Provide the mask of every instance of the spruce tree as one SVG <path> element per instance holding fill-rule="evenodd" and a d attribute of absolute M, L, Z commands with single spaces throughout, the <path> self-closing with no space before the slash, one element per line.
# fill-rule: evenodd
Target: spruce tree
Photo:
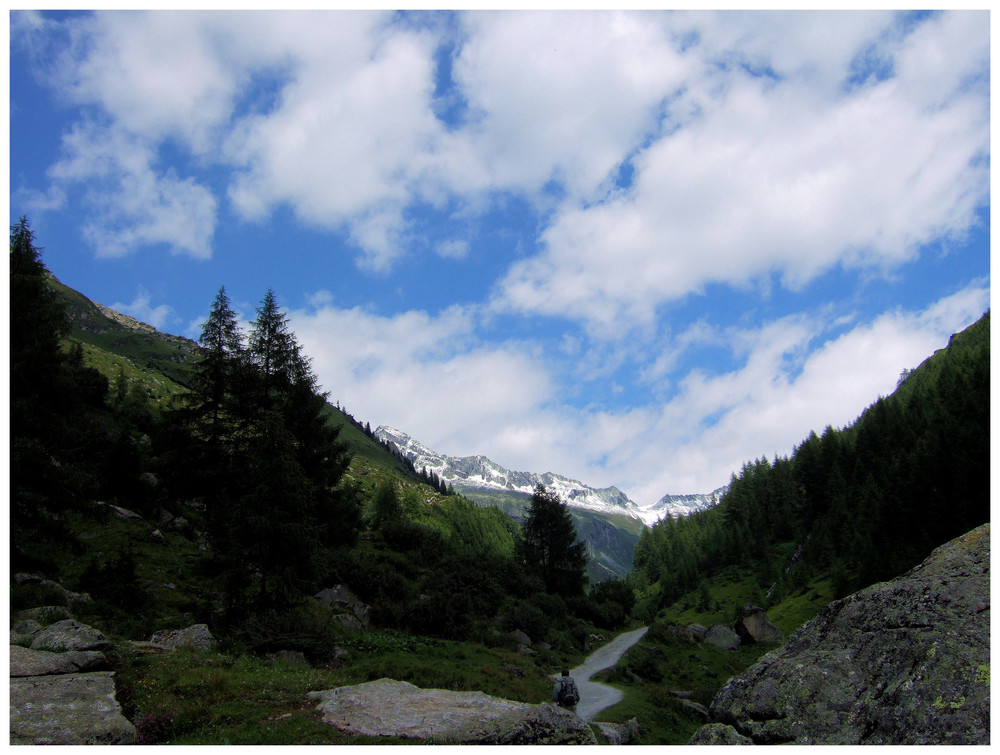
<path fill-rule="evenodd" d="M 203 328 L 199 341 L 204 350 L 204 357 L 198 367 L 196 387 L 201 399 L 202 410 L 208 420 L 210 438 L 214 440 L 223 432 L 222 419 L 228 400 L 236 390 L 240 371 L 244 361 L 243 337 L 239 327 L 238 320 L 223 285 L 219 290 Z"/>
<path fill-rule="evenodd" d="M 577 542 L 577 534 L 571 517 L 566 506 L 555 493 L 547 492 L 544 486 L 539 483 L 532 496 L 522 527 L 522 555 L 529 568 L 534 569 L 543 579 L 548 592 L 569 596 L 583 594 L 586 578 L 585 572 L 587 559 L 585 543 Z"/>

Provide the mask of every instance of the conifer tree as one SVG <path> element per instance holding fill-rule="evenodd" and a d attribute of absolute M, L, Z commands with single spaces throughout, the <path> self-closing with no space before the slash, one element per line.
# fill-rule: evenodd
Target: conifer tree
<path fill-rule="evenodd" d="M 239 374 L 244 361 L 243 340 L 236 315 L 231 306 L 224 286 L 219 289 L 208 318 L 204 324 L 199 341 L 204 350 L 204 357 L 199 366 L 196 387 L 201 396 L 203 413 L 208 417 L 210 439 L 215 440 L 222 432 L 222 416 L 228 400 L 235 391 Z"/>
<path fill-rule="evenodd" d="M 571 517 L 566 506 L 555 493 L 547 492 L 544 486 L 539 483 L 532 496 L 522 527 L 522 552 L 525 562 L 543 578 L 548 592 L 569 596 L 581 594 L 584 588 L 587 557 L 585 544 L 577 541 L 577 534 Z"/>

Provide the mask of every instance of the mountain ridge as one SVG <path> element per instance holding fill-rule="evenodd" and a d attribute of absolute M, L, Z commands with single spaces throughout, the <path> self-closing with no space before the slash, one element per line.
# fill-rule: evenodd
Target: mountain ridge
<path fill-rule="evenodd" d="M 479 491 L 500 491 L 530 496 L 538 484 L 559 495 L 570 508 L 630 517 L 648 527 L 665 516 L 685 516 L 713 505 L 719 500 L 727 488 L 723 487 L 706 494 L 666 495 L 650 506 L 639 506 L 617 487 L 596 488 L 580 481 L 551 472 L 538 473 L 509 470 L 483 455 L 453 457 L 435 451 L 404 431 L 384 425 L 376 429 L 375 434 L 379 439 L 392 444 L 419 469 L 424 468 L 466 495 L 474 495 Z"/>

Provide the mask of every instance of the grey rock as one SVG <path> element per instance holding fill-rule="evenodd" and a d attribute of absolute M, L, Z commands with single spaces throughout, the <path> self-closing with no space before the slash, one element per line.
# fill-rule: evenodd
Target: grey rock
<path fill-rule="evenodd" d="M 732 628 L 720 625 L 715 625 L 708 630 L 704 636 L 704 642 L 711 644 L 722 649 L 733 650 L 737 649 L 740 645 L 740 637 Z"/>
<path fill-rule="evenodd" d="M 217 642 L 210 632 L 206 624 L 198 624 L 179 630 L 162 630 L 153 634 L 149 639 L 150 643 L 169 649 L 175 649 L 181 647 L 187 647 L 200 650 L 212 650 L 217 646 Z"/>
<path fill-rule="evenodd" d="M 730 725 L 719 723 L 712 723 L 701 727 L 695 734 L 689 742 L 690 745 L 754 745 L 753 740 L 741 734 Z"/>
<path fill-rule="evenodd" d="M 641 733 L 641 729 L 637 719 L 633 718 L 623 724 L 618 724 L 601 722 L 597 722 L 596 725 L 599 729 L 609 745 L 625 745 L 635 743 Z"/>
<path fill-rule="evenodd" d="M 58 621 L 70 618 L 70 614 L 66 606 L 42 606 L 34 608 L 26 609 L 17 612 L 14 617 L 15 621 L 26 620 L 32 620 L 37 621 L 40 625 L 45 626 Z"/>
<path fill-rule="evenodd" d="M 293 666 L 308 666 L 310 665 L 304 653 L 300 651 L 281 650 L 269 655 L 271 660 Z"/>
<path fill-rule="evenodd" d="M 11 628 L 11 631 L 20 634 L 34 635 L 44 627 L 38 621 L 31 619 L 22 620 L 16 621 Z"/>
<path fill-rule="evenodd" d="M 357 621 L 361 628 L 366 629 L 369 625 L 370 606 L 364 603 L 348 586 L 341 584 L 321 591 L 313 597 L 326 608 L 337 609 L 349 612 Z M 353 626 L 353 622 L 344 625 Z"/>
<path fill-rule="evenodd" d="M 77 592 L 67 591 L 66 594 L 67 606 L 70 612 L 75 611 L 85 607 L 89 604 L 93 602 L 92 598 L 89 593 L 83 592 Z"/>
<path fill-rule="evenodd" d="M 689 699 L 679 699 L 679 705 L 683 708 L 701 717 L 703 721 L 707 722 L 711 719 L 710 710 L 700 703 Z"/>
<path fill-rule="evenodd" d="M 141 519 L 142 517 L 137 513 L 131 510 L 116 505 L 108 504 L 109 507 L 116 518 L 125 519 Z"/>
<path fill-rule="evenodd" d="M 74 650 L 103 650 L 109 648 L 111 643 L 107 639 L 103 633 L 96 629 L 72 619 L 65 619 L 46 626 L 34 635 L 30 648 L 34 650 L 40 650 L 54 652 L 62 652 Z"/>
<path fill-rule="evenodd" d="M 29 647 L 34 639 L 34 634 L 26 633 L 19 633 L 12 631 L 10 633 L 10 645 L 14 646 Z"/>
<path fill-rule="evenodd" d="M 571 712 L 547 703 L 532 705 L 489 696 L 481 692 L 460 692 L 420 688 L 408 683 L 389 679 L 308 694 L 310 698 L 319 701 L 318 709 L 323 715 L 323 721 L 346 733 L 373 737 L 392 736 L 437 743 L 470 744 L 596 744 L 596 737 L 584 721 Z"/>
<path fill-rule="evenodd" d="M 770 622 L 764 610 L 759 607 L 747 604 L 743 609 L 740 617 L 734 625 L 734 629 L 740 638 L 742 644 L 764 643 L 769 644 L 779 644 L 785 640 L 780 630 Z"/>
<path fill-rule="evenodd" d="M 135 727 L 124 717 L 116 698 L 112 671 L 53 676 L 10 678 L 10 744 L 57 744 L 72 745 L 95 744 L 133 744 L 136 740 Z"/>
<path fill-rule="evenodd" d="M 20 572 L 12 575 L 12 581 L 17 585 L 43 582 L 42 581 L 46 578 L 43 574 L 37 572 L 31 573 Z"/>
<path fill-rule="evenodd" d="M 365 626 L 352 614 L 348 614 L 337 614 L 332 616 L 331 619 L 350 629 L 363 630 Z"/>
<path fill-rule="evenodd" d="M 923 563 L 891 582 L 876 584 L 825 607 L 816 618 L 795 632 L 783 647 L 768 654 L 721 689 L 710 707 L 715 720 L 730 725 L 759 744 L 988 744 L 990 723 L 989 632 L 989 524 L 936 549 Z"/>
<path fill-rule="evenodd" d="M 532 642 L 530 638 L 526 633 L 521 630 L 515 630 L 511 633 L 511 637 L 521 645 L 524 645 L 530 647 L 532 646 Z"/>
<path fill-rule="evenodd" d="M 703 639 L 708 632 L 708 628 L 698 623 L 693 623 L 688 626 L 687 629 L 691 636 L 698 639 Z"/>
<path fill-rule="evenodd" d="M 100 669 L 108 664 L 104 653 L 97 651 L 71 651 L 58 653 L 31 649 L 12 645 L 10 649 L 10 677 L 23 677 L 75 673 Z"/>

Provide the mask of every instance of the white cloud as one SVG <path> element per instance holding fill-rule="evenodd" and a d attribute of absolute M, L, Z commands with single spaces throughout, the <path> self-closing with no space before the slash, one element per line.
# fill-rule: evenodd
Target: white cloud
<path fill-rule="evenodd" d="M 977 281 L 965 289 L 932 304 L 923 311 L 892 310 L 830 339 L 825 333 L 838 324 L 822 316 L 785 318 L 765 325 L 754 332 L 731 332 L 732 342 L 749 344 L 746 359 L 739 369 L 716 375 L 691 371 L 681 383 L 679 392 L 667 403 L 646 410 L 649 420 L 631 437 L 609 453 L 606 470 L 626 484 L 628 492 L 640 503 L 651 503 L 666 493 L 708 492 L 722 484 L 748 460 L 789 454 L 813 429 L 820 433 L 828 424 L 838 428 L 852 423 L 878 396 L 892 393 L 902 369 L 911 369 L 947 343 L 949 336 L 976 321 L 989 306 L 989 282 Z"/>
<path fill-rule="evenodd" d="M 549 181 L 556 181 L 573 199 L 589 199 L 608 180 L 626 155 L 657 129 L 661 102 L 683 84 L 684 77 L 691 72 L 689 62 L 675 50 L 661 16 L 623 13 L 557 12 L 463 14 L 461 19 L 468 36 L 455 62 L 454 76 L 468 102 L 470 121 L 461 132 L 482 171 L 480 180 L 494 190 L 518 190 L 536 196 Z"/>
<path fill-rule="evenodd" d="M 544 368 L 511 344 L 481 345 L 475 334 L 475 316 L 461 308 L 452 308 L 435 317 L 417 310 L 386 317 L 357 308 L 345 310 L 326 304 L 313 310 L 290 312 L 291 326 L 313 362 L 314 369 L 331 396 L 358 417 L 374 424 L 394 425 L 449 454 L 460 455 L 482 453 L 484 440 L 503 435 L 530 417 L 554 394 L 550 379 Z"/>
<path fill-rule="evenodd" d="M 435 250 L 438 255 L 445 259 L 451 259 L 458 260 L 465 259 L 469 253 L 469 245 L 467 241 L 461 240 L 449 240 L 438 245 Z"/>
<path fill-rule="evenodd" d="M 111 309 L 125 313 L 133 317 L 137 320 L 152 326 L 160 330 L 176 319 L 173 308 L 165 304 L 152 307 L 150 294 L 141 286 L 133 302 L 127 304 L 118 302 L 110 305 Z"/>
<path fill-rule="evenodd" d="M 64 158 L 50 168 L 49 175 L 59 182 L 85 182 L 84 196 L 94 211 L 94 218 L 84 225 L 83 234 L 100 256 L 112 257 L 127 254 L 140 245 L 164 243 L 175 253 L 183 253 L 200 259 L 211 256 L 211 240 L 215 230 L 217 202 L 209 189 L 190 178 L 181 178 L 171 169 L 159 173 L 152 168 L 155 156 L 150 148 L 139 140 L 117 129 L 90 122 L 79 125 L 63 137 Z M 57 196 L 61 189 L 54 187 L 49 190 Z"/>
<path fill-rule="evenodd" d="M 789 454 L 812 430 L 849 425 L 877 397 L 892 392 L 902 369 L 913 368 L 947 342 L 949 335 L 973 323 L 989 305 L 989 282 L 980 281 L 919 311 L 893 310 L 843 331 L 844 319 L 831 314 L 788 316 L 751 330 L 734 328 L 708 333 L 700 326 L 677 337 L 680 343 L 702 339 L 727 343 L 740 365 L 719 375 L 693 369 L 679 380 L 677 388 L 665 401 L 621 410 L 576 409 L 566 401 L 559 364 L 541 360 L 532 344 L 482 344 L 477 337 L 477 315 L 457 307 L 436 316 L 414 311 L 386 318 L 361 309 L 340 310 L 320 298 L 319 309 L 291 312 L 291 324 L 330 395 L 363 421 L 397 426 L 437 450 L 453 455 L 483 454 L 510 468 L 537 472 L 552 471 L 598 486 L 617 484 L 640 504 L 651 504 L 667 493 L 708 492 L 727 482 L 746 460 Z"/>
<path fill-rule="evenodd" d="M 635 159 L 636 178 L 630 190 L 589 206 L 566 202 L 542 235 L 543 252 L 513 265 L 498 290 L 498 307 L 517 311 L 569 315 L 588 321 L 597 331 L 620 330 L 622 321 L 650 323 L 658 306 L 702 290 L 709 282 L 741 287 L 778 273 L 784 285 L 796 289 L 836 265 L 889 271 L 917 255 L 919 245 L 968 230 L 977 208 L 988 199 L 988 103 L 982 79 L 970 85 L 970 77 L 983 77 L 988 67 L 988 37 L 985 26 L 960 42 L 967 50 L 926 90 L 905 60 L 940 42 L 929 27 L 948 26 L 949 15 L 926 22 L 928 42 L 915 34 L 903 40 L 897 77 L 846 92 L 817 89 L 811 68 L 786 79 L 752 75 L 741 68 L 707 69 L 687 89 L 679 129 L 654 142 Z M 844 81 L 849 70 L 840 68 L 836 77 Z"/>

